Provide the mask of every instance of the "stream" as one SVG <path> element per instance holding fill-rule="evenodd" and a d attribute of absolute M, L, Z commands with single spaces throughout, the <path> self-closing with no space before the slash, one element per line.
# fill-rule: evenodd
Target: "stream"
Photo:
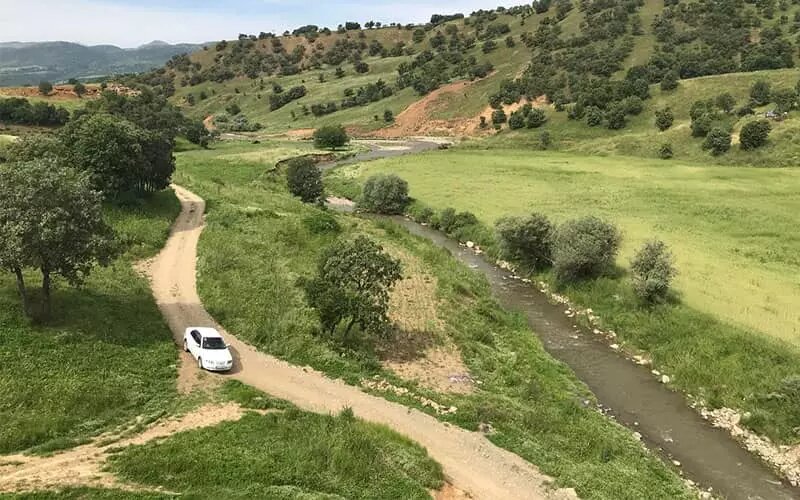
<path fill-rule="evenodd" d="M 442 233 L 402 217 L 392 219 L 411 233 L 425 238 L 448 251 L 461 262 L 486 277 L 496 298 L 504 307 L 525 315 L 531 328 L 541 340 L 546 350 L 555 358 L 567 364 L 595 395 L 602 406 L 619 422 L 642 436 L 642 441 L 669 464 L 679 463 L 685 477 L 691 479 L 704 489 L 712 488 L 713 495 L 735 500 L 800 498 L 800 490 L 779 479 L 769 468 L 743 448 L 725 431 L 713 427 L 691 408 L 682 394 L 671 390 L 655 379 L 648 367 L 638 366 L 610 348 L 606 342 L 565 314 L 565 306 L 552 304 L 549 297 L 532 285 L 513 278 L 511 273 L 501 269 Z M 435 149 L 439 144 L 422 140 L 396 142 L 396 146 L 387 146 L 388 141 L 364 141 L 372 149 L 341 162 L 320 165 L 320 169 Z M 352 204 L 335 204 L 334 209 L 352 212 Z"/>

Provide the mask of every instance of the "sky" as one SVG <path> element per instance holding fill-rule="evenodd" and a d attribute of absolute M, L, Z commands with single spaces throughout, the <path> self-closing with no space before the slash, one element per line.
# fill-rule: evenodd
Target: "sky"
<path fill-rule="evenodd" d="M 204 42 L 235 38 L 240 33 L 257 34 L 262 31 L 278 33 L 308 24 L 334 28 L 348 20 L 363 23 L 369 21 L 412 23 L 427 22 L 434 13 L 445 14 L 459 12 L 467 14 L 475 10 L 498 7 L 498 0 L 451 0 L 447 2 L 428 0 L 395 1 L 387 0 L 304 1 L 300 0 L 20 0 L 0 0 L 0 42 L 19 41 L 71 41 L 89 45 L 112 44 L 124 47 L 134 47 L 155 40 L 162 40 L 170 43 L 185 42 Z"/>

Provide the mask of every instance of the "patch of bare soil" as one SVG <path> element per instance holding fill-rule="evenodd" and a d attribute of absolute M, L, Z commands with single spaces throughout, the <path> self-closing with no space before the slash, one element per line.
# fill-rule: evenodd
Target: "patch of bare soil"
<path fill-rule="evenodd" d="M 473 390 L 473 381 L 456 345 L 446 335 L 443 321 L 438 317 L 437 282 L 436 278 L 427 273 L 419 260 L 405 252 L 391 248 L 387 250 L 404 263 L 404 278 L 396 284 L 390 297 L 389 308 L 389 317 L 395 327 L 392 336 L 378 347 L 378 353 L 384 365 L 402 378 L 416 381 L 425 387 L 441 392 L 468 393 Z"/>
<path fill-rule="evenodd" d="M 288 138 L 298 140 L 302 140 L 311 139 L 314 133 L 314 129 L 302 129 L 288 130 L 285 134 Z"/>
<path fill-rule="evenodd" d="M 524 98 L 515 103 L 510 104 L 503 104 L 502 108 L 507 116 L 523 107 L 526 104 L 530 104 L 536 108 L 547 108 L 550 104 L 546 96 L 543 95 L 534 100 L 531 100 Z M 479 124 L 481 115 L 486 118 L 487 123 L 491 124 L 491 117 L 495 109 L 488 104 L 476 119 Z"/>
<path fill-rule="evenodd" d="M 216 129 L 216 127 L 214 123 L 214 115 L 209 115 L 203 120 L 203 124 L 206 129 L 210 132 L 214 132 Z"/>
<path fill-rule="evenodd" d="M 441 489 L 437 491 L 431 491 L 431 496 L 436 500 L 469 500 L 473 498 L 470 495 L 463 491 L 458 489 L 448 482 Z"/>
<path fill-rule="evenodd" d="M 371 135 L 384 138 L 396 138 L 420 135 L 454 135 L 458 136 L 475 135 L 479 130 L 478 123 L 472 117 L 466 118 L 459 118 L 446 120 L 429 118 L 438 107 L 440 99 L 448 94 L 464 92 L 464 89 L 476 82 L 476 81 L 460 81 L 445 85 L 430 93 L 421 99 L 413 103 L 396 117 L 395 122 L 392 126 L 375 131 Z"/>
<path fill-rule="evenodd" d="M 102 487 L 110 487 L 133 491 L 139 491 L 147 488 L 122 482 L 112 474 L 102 469 L 109 453 L 109 449 L 143 444 L 156 439 L 164 438 L 179 432 L 217 425 L 222 422 L 238 420 L 245 413 L 238 405 L 230 403 L 223 405 L 206 405 L 182 417 L 164 420 L 131 437 L 121 437 L 126 433 L 104 434 L 89 444 L 77 447 L 55 455 L 42 457 L 22 455 L 4 456 L 0 471 L 0 493 L 29 491 L 81 486 Z"/>

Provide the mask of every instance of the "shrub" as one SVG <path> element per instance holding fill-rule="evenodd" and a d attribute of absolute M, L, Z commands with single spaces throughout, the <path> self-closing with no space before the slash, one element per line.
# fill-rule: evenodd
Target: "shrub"
<path fill-rule="evenodd" d="M 598 126 L 602 124 L 603 120 L 603 114 L 601 109 L 595 106 L 590 106 L 586 108 L 587 125 L 592 126 Z"/>
<path fill-rule="evenodd" d="M 536 108 L 532 108 L 528 114 L 526 126 L 529 128 L 536 128 L 540 127 L 546 123 L 547 117 L 545 113 L 542 109 Z"/>
<path fill-rule="evenodd" d="M 50 94 L 53 90 L 53 84 L 48 81 L 41 81 L 38 86 L 38 89 L 39 93 L 46 96 Z"/>
<path fill-rule="evenodd" d="M 668 91 L 676 89 L 678 86 L 678 74 L 674 71 L 668 71 L 664 76 L 660 83 L 660 87 L 662 91 Z"/>
<path fill-rule="evenodd" d="M 552 139 L 548 131 L 544 131 L 540 133 L 539 140 L 540 145 L 541 149 L 547 149 L 552 143 Z"/>
<path fill-rule="evenodd" d="M 605 114 L 605 117 L 607 121 L 607 128 L 613 130 L 618 130 L 624 128 L 626 124 L 626 110 L 624 104 L 620 102 L 610 105 Z"/>
<path fill-rule="evenodd" d="M 554 226 L 544 214 L 534 213 L 526 217 L 507 217 L 499 219 L 495 226 L 502 257 L 508 260 L 519 262 L 533 269 L 540 269 L 550 265 L 552 258 L 552 243 Z"/>
<path fill-rule="evenodd" d="M 691 125 L 692 136 L 697 137 L 703 137 L 707 136 L 711 129 L 713 125 L 713 120 L 711 116 L 707 114 L 703 114 L 697 118 L 692 120 Z"/>
<path fill-rule="evenodd" d="M 371 212 L 382 214 L 402 214 L 410 200 L 408 194 L 408 186 L 407 182 L 398 176 L 393 174 L 376 174 L 367 179 L 364 185 L 360 202 L 361 207 Z"/>
<path fill-rule="evenodd" d="M 510 129 L 515 130 L 520 129 L 525 127 L 526 123 L 525 116 L 521 110 L 519 110 L 511 113 L 508 123 Z"/>
<path fill-rule="evenodd" d="M 556 279 L 563 283 L 599 276 L 613 266 L 621 241 L 621 235 L 615 226 L 596 217 L 590 216 L 568 221 L 557 228 L 554 239 L 553 248 L 553 262 Z"/>
<path fill-rule="evenodd" d="M 438 228 L 446 233 L 450 233 L 451 229 L 455 227 L 456 213 L 455 208 L 448 207 L 443 210 L 439 216 L 438 221 Z"/>
<path fill-rule="evenodd" d="M 307 203 L 317 201 L 322 197 L 323 191 L 322 174 L 315 164 L 310 158 L 296 158 L 288 162 L 287 175 L 287 183 L 289 191 L 295 196 L 299 197 L 302 201 Z"/>
<path fill-rule="evenodd" d="M 624 109 L 626 114 L 635 116 L 640 114 L 644 108 L 644 104 L 641 98 L 637 96 L 631 96 L 626 98 L 621 101 L 621 105 Z"/>
<path fill-rule="evenodd" d="M 670 143 L 665 143 L 660 146 L 658 153 L 660 159 L 670 159 L 674 156 L 672 146 Z"/>
<path fill-rule="evenodd" d="M 325 211 L 317 211 L 314 214 L 303 219 L 304 226 L 313 234 L 319 234 L 338 233 L 341 231 L 341 227 L 335 217 Z"/>
<path fill-rule="evenodd" d="M 726 113 L 730 113 L 734 108 L 736 104 L 735 99 L 730 93 L 726 92 L 719 95 L 715 98 L 715 105 L 720 109 Z"/>
<path fill-rule="evenodd" d="M 334 150 L 347 144 L 350 140 L 344 128 L 340 125 L 328 125 L 315 130 L 313 137 L 315 146 L 322 149 L 329 149 Z"/>
<path fill-rule="evenodd" d="M 656 127 L 661 131 L 663 131 L 671 127 L 674 121 L 674 115 L 669 107 L 658 110 L 656 110 L 655 115 L 656 118 L 655 123 Z"/>
<path fill-rule="evenodd" d="M 394 115 L 392 111 L 388 109 L 386 110 L 385 110 L 383 114 L 383 118 L 384 122 L 389 123 L 390 123 L 394 121 Z"/>
<path fill-rule="evenodd" d="M 770 102 L 771 88 L 771 84 L 763 80 L 757 80 L 751 87 L 750 92 L 750 96 L 754 103 L 758 105 L 765 105 Z"/>
<path fill-rule="evenodd" d="M 496 125 L 499 125 L 504 123 L 508 120 L 506 114 L 503 109 L 498 109 L 492 112 L 492 123 Z"/>
<path fill-rule="evenodd" d="M 637 252 L 631 262 L 631 278 L 634 291 L 642 301 L 649 303 L 663 302 L 667 297 L 672 280 L 677 273 L 673 263 L 673 258 L 665 243 L 659 240 L 653 240 L 645 243 Z"/>
<path fill-rule="evenodd" d="M 717 156 L 726 152 L 730 149 L 731 143 L 731 135 L 729 131 L 721 127 L 714 127 L 708 134 L 703 143 L 703 149 L 707 149 L 711 150 L 712 155 Z"/>
<path fill-rule="evenodd" d="M 766 144 L 771 128 L 771 124 L 766 120 L 757 120 L 749 122 L 742 127 L 740 134 L 740 140 L 741 148 L 745 150 L 753 150 Z"/>

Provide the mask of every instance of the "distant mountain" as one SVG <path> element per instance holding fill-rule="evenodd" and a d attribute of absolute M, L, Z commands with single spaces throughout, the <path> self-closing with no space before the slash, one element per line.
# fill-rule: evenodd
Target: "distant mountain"
<path fill-rule="evenodd" d="M 88 78 L 123 73 L 142 72 L 162 65 L 174 55 L 193 52 L 201 48 L 201 44 L 180 44 L 172 45 L 158 40 L 130 50 L 111 45 L 87 46 L 75 43 L 59 41 L 55 42 L 0 42 L 0 86 L 10 86 L 36 84 L 42 80 L 58 82 L 74 78 Z"/>

